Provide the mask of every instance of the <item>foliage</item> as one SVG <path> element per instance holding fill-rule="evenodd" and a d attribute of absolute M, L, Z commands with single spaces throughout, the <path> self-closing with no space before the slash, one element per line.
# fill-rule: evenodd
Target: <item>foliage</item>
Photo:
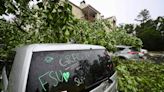
<path fill-rule="evenodd" d="M 135 33 L 135 25 L 133 24 L 123 24 L 119 26 L 121 27 L 119 28 L 123 28 L 128 34 L 134 34 L 135 36 L 134 31 Z"/>
<path fill-rule="evenodd" d="M 144 45 L 145 48 L 149 50 L 164 50 L 163 48 L 164 46 L 164 19 L 163 17 L 159 17 L 155 20 L 151 20 L 151 19 L 145 22 L 146 23 L 141 23 L 139 27 L 138 25 L 136 28 L 137 36 L 143 41 Z"/>
<path fill-rule="evenodd" d="M 0 52 L 1 59 L 7 57 L 7 53 L 13 48 L 26 44 L 37 43 L 56 43 L 60 42 L 61 43 L 68 42 L 70 37 L 69 34 L 71 34 L 73 31 L 73 25 L 76 24 L 74 17 L 71 12 L 71 5 L 68 4 L 68 2 L 52 3 L 54 2 L 48 3 L 45 7 L 42 2 L 37 5 L 33 6 L 31 10 L 29 7 L 24 7 L 20 8 L 20 12 L 12 22 L 9 22 L 4 20 L 0 20 L 1 21 L 0 28 L 0 43 L 5 45 L 4 47 L 0 49 L 1 53 Z"/>
<path fill-rule="evenodd" d="M 66 2 L 60 2 L 58 3 L 49 1 L 48 3 L 44 3 L 44 4 L 41 2 L 31 8 L 26 5 L 24 6 L 20 5 L 20 7 L 18 1 L 22 1 L 20 0 L 16 0 L 18 5 L 18 9 L 11 8 L 14 12 L 12 13 L 16 15 L 16 18 L 11 22 L 6 21 L 4 20 L 0 20 L 0 44 L 5 44 L 5 46 L 4 47 L 0 49 L 0 59 L 7 59 L 8 53 L 9 53 L 11 49 L 27 44 L 36 43 L 65 43 L 70 42 L 88 44 L 95 44 L 104 46 L 109 50 L 114 50 L 116 45 L 122 44 L 127 45 L 131 45 L 137 47 L 141 47 L 143 42 L 139 39 L 128 34 L 121 28 L 112 29 L 109 22 L 105 20 L 99 20 L 92 23 L 88 22 L 84 20 L 79 20 L 75 19 L 71 12 L 71 7 L 66 0 Z M 135 74 L 133 71 L 135 67 L 138 70 L 134 70 L 139 73 L 143 69 L 145 69 L 142 65 L 142 67 L 139 66 L 139 63 L 129 64 L 129 62 L 125 63 L 126 64 L 118 62 L 120 63 L 117 64 L 121 64 L 117 67 L 119 74 L 119 85 L 120 91 L 135 91 L 140 90 L 136 88 L 136 86 L 139 88 L 144 87 L 144 85 L 145 84 L 148 88 L 155 84 L 149 85 L 147 83 L 144 74 L 143 75 L 138 77 L 132 76 L 130 75 Z M 161 79 L 159 79 L 159 87 L 163 87 L 163 84 L 160 84 Z M 10 2 L 7 3 L 11 3 L 7 5 L 14 5 Z M 139 83 L 144 83 L 144 84 L 143 85 L 139 85 Z M 115 31 L 110 32 L 109 29 Z M 153 71 L 154 69 L 158 69 L 160 68 L 155 68 L 153 67 Z M 18 14 L 15 14 L 17 10 Z M 150 64 L 150 67 L 154 65 Z M 157 78 L 161 78 L 160 76 Z M 137 68 L 140 67 L 141 69 Z M 129 65 L 128 67 L 126 66 Z M 137 67 L 134 66 L 136 65 Z"/>
<path fill-rule="evenodd" d="M 6 15 L 11 13 L 16 14 L 16 11 L 18 11 L 18 7 L 21 6 L 27 6 L 27 4 L 29 0 L 0 0 L 1 4 L 0 5 L 0 15 L 5 14 L 6 14 Z M 15 2 L 13 1 L 16 1 L 20 3 L 18 4 L 22 4 L 21 5 L 17 5 L 17 3 Z"/>
<path fill-rule="evenodd" d="M 140 24 L 136 25 L 132 24 L 125 24 L 120 26 L 120 28 L 122 28 L 127 31 L 127 33 L 134 35 L 135 35 L 143 41 L 143 47 L 149 50 L 154 51 L 159 51 L 164 50 L 164 23 L 164 17 L 160 17 L 160 16 L 156 19 L 155 20 L 151 19 L 150 20 L 150 16 L 149 11 L 144 9 L 145 10 L 143 10 L 139 13 L 137 21 L 140 21 Z"/>
<path fill-rule="evenodd" d="M 0 0 L 1 4 L 0 2 L 0 14 L 6 13 L 5 12 L 5 5 L 4 7 L 5 1 L 4 0 Z"/>
<path fill-rule="evenodd" d="M 117 66 L 118 76 L 118 87 L 119 91 L 124 92 L 162 92 L 164 89 L 164 82 L 163 84 L 164 78 L 164 64 L 156 64 L 152 62 L 147 60 L 139 61 L 121 60 L 114 58 L 113 60 Z"/>
<path fill-rule="evenodd" d="M 112 51 L 115 50 L 115 45 L 119 45 L 121 44 L 128 45 L 132 45 L 132 46 L 140 48 L 142 46 L 142 42 L 141 40 L 126 33 L 127 32 L 120 28 L 118 28 L 115 30 L 109 27 L 111 26 L 108 26 L 107 30 L 106 27 L 107 27 L 106 24 L 108 22 L 101 21 L 103 20 L 100 20 L 96 21 L 92 23 L 90 23 L 86 21 L 79 21 L 77 25 L 75 25 L 75 29 L 77 30 L 77 33 L 74 39 L 75 39 L 76 43 L 78 43 L 93 44 L 105 46 L 108 50 Z M 111 29 L 115 31 L 110 32 L 109 30 Z"/>
<path fill-rule="evenodd" d="M 115 44 L 116 44 L 116 42 L 114 38 L 112 38 L 112 35 L 108 32 L 107 32 L 105 28 L 107 26 L 103 25 L 103 21 L 95 21 L 94 23 L 90 23 L 86 21 L 79 21 L 77 25 L 75 25 L 75 29 L 77 32 L 77 33 L 75 37 L 76 37 L 75 39 L 76 43 L 94 44 L 101 45 L 106 47 L 111 50 L 113 49 Z"/>
<path fill-rule="evenodd" d="M 9 22 L 4 20 L 0 20 L 1 21 L 0 30 L 0 40 L 1 44 L 5 44 L 5 46 L 4 47 L 0 49 L 1 53 L 0 52 L 1 59 L 7 58 L 9 51 L 13 48 L 21 46 L 26 44 L 37 43 L 66 43 L 70 42 L 88 44 L 93 44 L 105 46 L 108 50 L 113 50 L 115 49 L 115 45 L 121 44 L 130 45 L 137 47 L 141 47 L 143 45 L 142 44 L 141 40 L 135 37 L 128 35 L 124 30 L 120 28 L 114 29 L 111 28 L 110 23 L 106 20 L 98 20 L 92 23 L 89 22 L 84 20 L 76 20 L 72 14 L 72 8 L 67 1 L 65 2 L 56 2 L 58 3 L 51 1 L 47 2 L 41 2 L 36 5 L 32 7 L 20 6 L 18 1 L 14 5 L 20 7 L 13 11 L 18 12 L 12 22 Z M 116 30 L 111 32 L 109 30 Z M 12 3 L 12 2 L 9 3 L 13 5 Z"/>
<path fill-rule="evenodd" d="M 131 46 L 138 47 L 138 48 L 142 47 L 142 41 L 136 37 L 130 35 L 126 33 L 127 32 L 121 29 L 119 29 L 110 33 L 112 34 L 110 35 L 113 35 L 115 40 L 116 40 L 117 44 L 116 42 L 117 45 L 122 45 L 122 44 Z"/>

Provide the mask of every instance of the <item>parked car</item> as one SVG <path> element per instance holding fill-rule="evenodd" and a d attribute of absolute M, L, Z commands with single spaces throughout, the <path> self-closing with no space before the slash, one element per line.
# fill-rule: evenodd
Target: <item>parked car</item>
<path fill-rule="evenodd" d="M 147 59 L 148 54 L 148 50 L 144 49 L 141 48 L 140 51 L 141 54 L 143 59 Z"/>
<path fill-rule="evenodd" d="M 4 65 L 2 76 L 3 74 L 4 88 L 5 88 L 3 92 L 115 92 L 117 91 L 116 72 L 112 63 L 111 58 L 107 51 L 104 47 L 95 45 L 73 44 L 31 44 L 33 45 L 29 45 L 21 47 L 15 49 L 15 56 L 13 53 L 14 60 L 10 74 L 9 78 L 9 82 L 7 79 L 5 66 Z"/>
<path fill-rule="evenodd" d="M 120 45 L 116 46 L 117 49 L 115 53 L 114 51 L 114 56 L 116 56 L 122 59 L 127 59 L 134 60 L 145 59 L 145 55 L 142 51 L 141 53 L 140 50 L 136 48 L 131 46 Z"/>
<path fill-rule="evenodd" d="M 144 54 L 148 54 L 148 50 L 144 49 L 140 49 L 140 53 L 141 52 Z"/>

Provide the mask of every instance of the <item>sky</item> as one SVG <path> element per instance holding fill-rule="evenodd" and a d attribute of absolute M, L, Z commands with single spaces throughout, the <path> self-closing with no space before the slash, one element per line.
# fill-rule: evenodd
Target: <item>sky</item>
<path fill-rule="evenodd" d="M 133 24 L 138 23 L 133 19 L 136 19 L 138 14 L 139 14 L 140 11 L 144 9 L 148 9 L 150 13 L 152 19 L 156 19 L 159 16 L 164 16 L 164 0 L 85 0 L 87 4 L 89 4 L 99 11 L 100 11 L 102 16 L 103 14 L 105 18 L 112 16 L 116 16 L 117 22 L 117 24 L 128 23 L 126 24 L 131 23 L 135 23 Z M 79 3 L 83 0 L 68 0 L 70 1 L 77 5 L 78 6 L 81 4 Z"/>

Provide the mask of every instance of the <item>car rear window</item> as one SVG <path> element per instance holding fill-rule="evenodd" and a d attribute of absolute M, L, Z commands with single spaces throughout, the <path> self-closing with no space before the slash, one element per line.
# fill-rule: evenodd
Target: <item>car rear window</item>
<path fill-rule="evenodd" d="M 79 51 L 52 51 L 34 52 L 32 58 L 30 67 L 29 72 L 26 89 L 26 92 L 64 92 L 62 91 L 71 92 L 86 92 L 86 90 L 94 86 L 99 83 L 101 82 L 99 81 L 106 79 L 106 78 L 111 76 L 114 72 L 113 65 L 110 59 L 110 57 L 105 50 L 81 50 Z"/>

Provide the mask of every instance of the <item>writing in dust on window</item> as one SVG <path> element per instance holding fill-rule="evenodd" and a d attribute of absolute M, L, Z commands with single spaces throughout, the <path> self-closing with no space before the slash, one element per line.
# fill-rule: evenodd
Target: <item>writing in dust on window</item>
<path fill-rule="evenodd" d="M 58 86 L 59 83 L 68 83 L 70 79 L 71 80 L 75 83 L 76 86 L 81 86 L 79 85 L 84 84 L 85 77 L 85 73 L 83 73 L 89 71 L 89 64 L 87 64 L 88 61 L 87 60 L 89 56 L 87 55 L 89 54 L 82 55 L 79 53 L 74 54 L 66 55 L 63 57 L 46 56 L 43 60 L 44 63 L 47 64 L 51 64 L 49 65 L 55 64 L 57 64 L 54 62 L 57 62 L 60 67 L 63 67 L 59 70 L 53 70 L 53 71 L 51 70 L 44 73 L 38 77 L 39 82 L 43 90 L 46 91 L 45 85 L 48 84 L 55 87 Z M 57 65 L 53 65 L 55 66 Z"/>

